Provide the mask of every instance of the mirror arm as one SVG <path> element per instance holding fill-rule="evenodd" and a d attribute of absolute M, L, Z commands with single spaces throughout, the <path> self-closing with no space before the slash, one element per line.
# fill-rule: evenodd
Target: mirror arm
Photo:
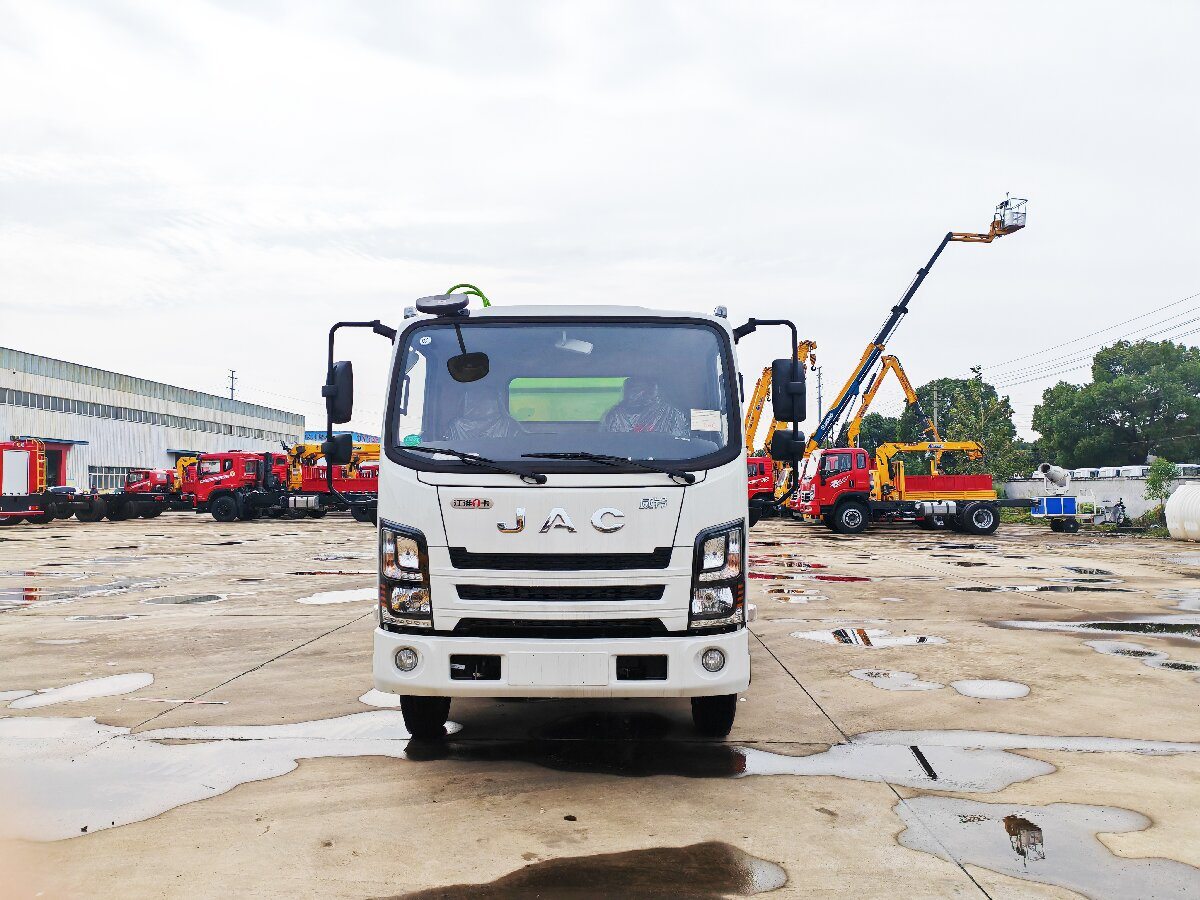
<path fill-rule="evenodd" d="M 396 330 L 383 324 L 379 319 L 368 321 L 344 321 L 335 323 L 329 330 L 328 339 L 327 374 L 326 384 L 322 386 L 322 398 L 332 397 L 334 391 L 333 381 L 335 340 L 336 332 L 341 328 L 370 328 L 373 332 L 394 342 Z M 330 494 L 351 509 L 357 506 L 369 506 L 369 503 L 352 500 L 334 487 L 333 467 L 327 460 L 326 471 L 326 484 Z M 332 440 L 334 429 L 332 414 L 327 412 L 326 442 Z"/>

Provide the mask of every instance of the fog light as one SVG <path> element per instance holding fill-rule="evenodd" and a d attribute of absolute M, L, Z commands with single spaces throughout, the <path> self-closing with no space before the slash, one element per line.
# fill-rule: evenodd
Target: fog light
<path fill-rule="evenodd" d="M 401 671 L 406 672 L 410 672 L 418 666 L 419 656 L 416 650 L 412 648 L 406 647 L 398 650 L 395 655 L 395 661 L 396 667 Z"/>
<path fill-rule="evenodd" d="M 724 667 L 726 660 L 725 654 L 720 649 L 714 648 L 709 648 L 702 654 L 701 663 L 704 669 L 712 674 L 718 672 Z"/>

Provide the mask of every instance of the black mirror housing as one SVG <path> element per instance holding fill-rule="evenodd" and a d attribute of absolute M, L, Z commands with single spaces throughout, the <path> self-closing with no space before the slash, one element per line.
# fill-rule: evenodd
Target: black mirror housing
<path fill-rule="evenodd" d="M 321 449 L 328 466 L 344 466 L 349 464 L 353 457 L 353 435 L 349 433 L 329 435 L 321 445 Z"/>
<path fill-rule="evenodd" d="M 773 417 L 777 422 L 800 422 L 806 418 L 806 371 L 803 364 L 792 359 L 775 359 L 772 364 L 771 396 Z M 793 381 L 793 367 L 795 367 L 795 376 L 798 380 Z"/>
<path fill-rule="evenodd" d="M 772 437 L 770 451 L 772 459 L 781 462 L 797 462 L 803 455 L 807 443 L 807 439 L 803 432 L 777 429 Z"/>
<path fill-rule="evenodd" d="M 354 400 L 354 384 L 352 363 L 348 361 L 334 362 L 328 374 L 327 381 L 322 390 L 322 394 L 325 398 L 327 413 L 332 423 L 339 424 L 349 422 L 352 416 Z"/>
<path fill-rule="evenodd" d="M 452 357 L 447 360 L 447 368 L 452 378 L 458 383 L 469 383 L 478 381 L 487 376 L 490 370 L 490 360 L 487 354 L 483 352 L 464 352 Z"/>

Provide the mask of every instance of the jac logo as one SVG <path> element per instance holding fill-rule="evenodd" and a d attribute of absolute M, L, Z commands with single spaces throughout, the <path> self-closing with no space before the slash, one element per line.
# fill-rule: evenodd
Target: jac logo
<path fill-rule="evenodd" d="M 488 499 L 478 498 L 473 498 L 469 499 L 456 499 L 452 501 L 452 508 L 461 509 L 488 509 L 492 508 L 492 501 Z"/>
<path fill-rule="evenodd" d="M 639 508 L 643 510 L 653 510 L 666 508 L 668 501 L 664 498 L 643 498 L 640 503 Z"/>
<path fill-rule="evenodd" d="M 590 519 L 590 525 L 597 531 L 603 533 L 613 533 L 624 527 L 624 513 L 617 509 L 609 507 L 597 509 Z M 572 519 L 564 508 L 554 508 L 549 513 L 539 530 L 539 534 L 547 534 L 559 528 L 573 534 L 577 531 Z M 522 532 L 526 524 L 526 510 L 519 507 L 515 509 L 514 520 L 510 523 L 502 521 L 496 524 L 500 533 L 513 534 Z"/>

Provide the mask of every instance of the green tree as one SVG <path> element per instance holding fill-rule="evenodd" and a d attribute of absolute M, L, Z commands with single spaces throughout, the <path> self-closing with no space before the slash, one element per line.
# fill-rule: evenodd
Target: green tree
<path fill-rule="evenodd" d="M 1177 459 L 1200 458 L 1200 349 L 1168 341 L 1121 341 L 1097 351 L 1092 364 L 1092 383 L 1083 386 L 1061 382 L 1046 390 L 1032 418 L 1033 428 L 1041 434 L 1041 445 L 1047 460 L 1066 467 L 1138 464 L 1152 454 L 1169 453 Z"/>
<path fill-rule="evenodd" d="M 872 455 L 879 444 L 898 440 L 900 420 L 895 417 L 886 417 L 877 413 L 868 413 L 862 420 L 858 443 Z"/>
<path fill-rule="evenodd" d="M 1160 511 L 1171 493 L 1171 485 L 1176 476 L 1175 464 L 1163 457 L 1158 457 L 1151 463 L 1146 477 L 1145 494 L 1146 499 L 1160 501 Z"/>

